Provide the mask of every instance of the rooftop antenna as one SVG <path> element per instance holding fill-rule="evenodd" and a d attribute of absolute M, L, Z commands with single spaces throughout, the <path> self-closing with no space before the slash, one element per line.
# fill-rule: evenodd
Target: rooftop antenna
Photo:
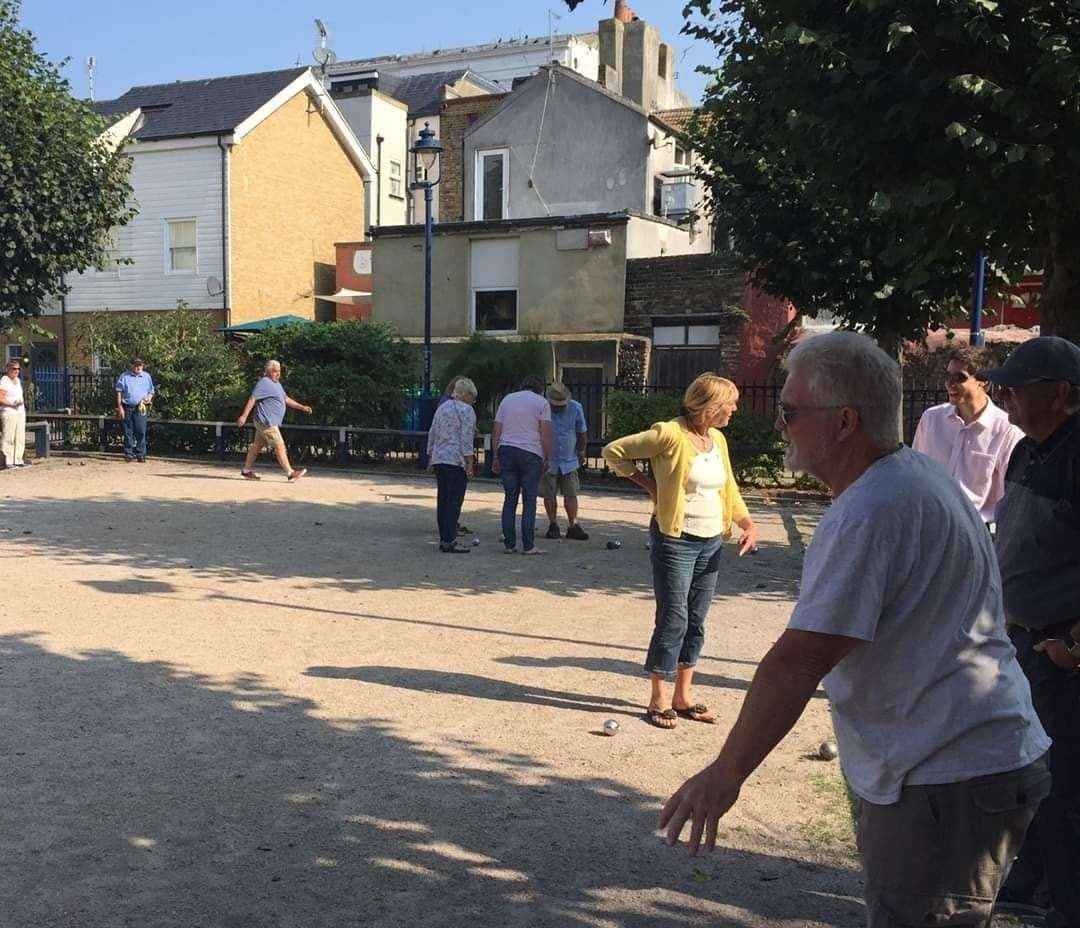
<path fill-rule="evenodd" d="M 329 32 L 321 19 L 315 18 L 314 20 L 318 35 L 318 45 L 312 52 L 313 58 L 319 66 L 320 77 L 324 86 L 328 85 L 327 67 L 337 62 L 337 56 L 327 45 Z"/>
<path fill-rule="evenodd" d="M 91 55 L 85 59 L 85 64 L 88 76 L 89 90 L 89 98 L 92 103 L 94 100 L 94 73 L 96 65 L 96 60 L 95 56 Z"/>
<path fill-rule="evenodd" d="M 554 48 L 553 43 L 554 31 L 553 22 L 562 20 L 562 16 L 549 9 L 548 11 L 548 48 L 550 60 L 554 62 Z"/>

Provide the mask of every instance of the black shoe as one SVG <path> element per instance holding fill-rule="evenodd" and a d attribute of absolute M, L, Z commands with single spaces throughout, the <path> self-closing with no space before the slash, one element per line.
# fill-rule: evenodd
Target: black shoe
<path fill-rule="evenodd" d="M 134 461 L 134 457 L 133 456 L 125 455 L 124 458 L 125 462 L 130 463 Z"/>
<path fill-rule="evenodd" d="M 569 527 L 566 533 L 566 538 L 568 539 L 586 541 L 589 539 L 589 535 L 576 523 L 575 523 Z"/>
<path fill-rule="evenodd" d="M 140 463 L 145 463 L 146 461 L 146 456 L 144 455 L 140 455 L 136 460 Z"/>
<path fill-rule="evenodd" d="M 464 536 L 472 534 L 471 530 L 462 524 L 458 524 L 456 528 L 456 534 L 459 536 Z"/>
<path fill-rule="evenodd" d="M 454 543 L 449 545 L 440 543 L 439 550 L 442 553 L 465 554 L 471 553 L 471 549 Z"/>
<path fill-rule="evenodd" d="M 559 539 L 561 536 L 561 532 L 557 523 L 550 523 L 548 528 L 545 534 L 545 538 L 550 539 Z"/>

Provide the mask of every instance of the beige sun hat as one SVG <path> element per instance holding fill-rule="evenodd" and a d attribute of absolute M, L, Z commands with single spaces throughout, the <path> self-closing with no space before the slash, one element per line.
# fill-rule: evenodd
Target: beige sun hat
<path fill-rule="evenodd" d="M 548 386 L 546 393 L 546 397 L 549 403 L 553 406 L 566 406 L 571 398 L 571 392 L 567 386 L 560 382 L 555 382 Z"/>

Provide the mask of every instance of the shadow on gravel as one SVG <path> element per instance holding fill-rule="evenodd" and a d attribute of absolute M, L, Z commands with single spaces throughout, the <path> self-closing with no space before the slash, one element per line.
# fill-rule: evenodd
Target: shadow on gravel
<path fill-rule="evenodd" d="M 256 673 L 213 680 L 164 662 L 137 662 L 114 650 L 57 655 L 29 634 L 0 637 L 0 779 L 5 784 L 0 905 L 5 925 L 165 928 L 312 928 L 426 926 L 437 928 L 731 926 L 861 925 L 858 876 L 848 870 L 727 849 L 697 860 L 662 846 L 653 832 L 658 806 L 655 798 L 586 772 L 570 757 L 556 769 L 527 758 L 448 738 L 433 748 L 411 741 L 408 727 L 382 720 L 321 720 L 317 702 L 270 689 Z M 486 683 L 464 682 L 465 694 L 484 695 Z M 401 682 L 401 672 L 383 668 L 381 678 Z M 591 697 L 554 693 L 580 706 Z"/>
<path fill-rule="evenodd" d="M 433 498 L 420 494 L 387 500 L 367 487 L 365 501 L 344 504 L 311 502 L 290 493 L 283 499 L 238 499 L 218 504 L 192 498 L 106 496 L 59 500 L 46 498 L 5 500 L 5 524 L 29 533 L 7 535 L 11 543 L 0 557 L 19 558 L 22 543 L 47 548 L 53 558 L 84 564 L 115 565 L 132 570 L 181 570 L 221 588 L 231 581 L 265 578 L 305 580 L 314 588 L 360 593 L 373 590 L 438 590 L 452 597 L 530 589 L 570 598 L 586 593 L 653 598 L 646 528 L 617 519 L 589 524 L 590 542 L 537 542 L 549 552 L 544 558 L 507 557 L 500 552 L 498 515 L 492 508 L 470 511 L 466 517 L 482 542 L 466 556 L 448 557 L 437 552 Z M 787 543 L 761 543 L 758 555 L 737 558 L 734 545 L 727 546 L 716 597 L 767 601 L 795 599 L 801 562 Z M 781 519 L 774 509 L 760 513 L 762 522 Z M 607 550 L 606 541 L 620 539 L 619 550 Z M 239 480 L 238 495 L 251 486 Z"/>

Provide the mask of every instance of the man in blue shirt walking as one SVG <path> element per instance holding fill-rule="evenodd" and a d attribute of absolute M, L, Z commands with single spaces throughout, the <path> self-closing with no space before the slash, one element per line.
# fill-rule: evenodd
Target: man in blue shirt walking
<path fill-rule="evenodd" d="M 153 400 L 155 389 L 151 376 L 144 369 L 144 363 L 141 358 L 133 357 L 129 364 L 129 369 L 120 375 L 115 385 L 117 408 L 117 417 L 123 422 L 124 432 L 124 453 L 125 461 L 130 462 L 136 459 L 141 463 L 145 463 L 147 452 L 147 411 Z"/>
<path fill-rule="evenodd" d="M 553 440 L 553 458 L 549 470 L 541 478 L 539 489 L 549 521 L 549 527 L 544 537 L 557 540 L 561 534 L 557 520 L 558 504 L 557 495 L 561 492 L 568 521 L 566 538 L 576 540 L 588 540 L 588 535 L 577 522 L 580 481 L 577 471 L 584 460 L 587 440 L 587 427 L 583 407 L 571 397 L 571 392 L 564 384 L 556 382 L 549 386 L 546 394 L 551 410 L 551 421 Z"/>
<path fill-rule="evenodd" d="M 312 407 L 299 403 L 288 396 L 280 382 L 281 366 L 277 360 L 268 360 L 264 369 L 264 375 L 256 384 L 237 422 L 238 426 L 243 426 L 254 409 L 255 438 L 248 450 L 241 474 L 245 479 L 254 480 L 261 479 L 252 469 L 259 452 L 265 447 L 273 449 L 279 464 L 290 482 L 295 482 L 306 474 L 306 468 L 293 469 L 289 461 L 285 442 L 279 428 L 283 421 L 287 407 L 308 414 L 312 414 Z"/>

